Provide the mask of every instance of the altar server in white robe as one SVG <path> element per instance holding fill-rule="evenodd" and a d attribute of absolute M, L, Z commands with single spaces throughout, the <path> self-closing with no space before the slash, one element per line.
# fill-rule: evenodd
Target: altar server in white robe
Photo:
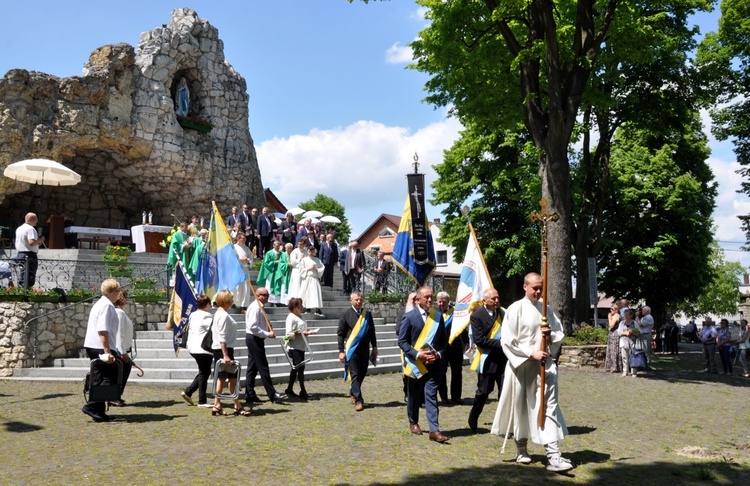
<path fill-rule="evenodd" d="M 303 259 L 300 265 L 301 289 L 303 304 L 306 310 L 315 309 L 315 316 L 324 317 L 321 310 L 322 306 L 322 292 L 320 283 L 320 279 L 324 272 L 325 266 L 316 255 L 316 249 L 312 246 L 308 246 L 308 256 Z"/>
<path fill-rule="evenodd" d="M 302 260 L 306 257 L 307 253 L 305 249 L 306 240 L 302 239 L 297 242 L 297 247 L 293 250 L 289 256 L 289 262 L 288 264 L 291 268 L 291 272 L 288 291 L 286 291 L 289 298 L 295 297 L 302 298 L 301 280 L 300 273 Z"/>
<path fill-rule="evenodd" d="M 564 335 L 560 321 L 551 308 L 547 306 L 547 315 L 549 326 L 548 347 L 546 351 L 541 350 L 542 335 L 541 326 L 543 301 L 541 303 L 542 281 L 540 274 L 528 273 L 524 279 L 525 297 L 507 308 L 501 331 L 501 341 L 504 352 L 508 359 L 502 391 L 491 432 L 506 437 L 512 431 L 517 449 L 516 463 L 531 464 L 531 459 L 527 451 L 527 439 L 544 446 L 548 457 L 548 470 L 558 472 L 566 471 L 572 468 L 570 461 L 560 455 L 558 442 L 568 433 L 558 402 L 557 366 L 551 357 L 556 356 Z M 543 427 L 538 427 L 538 416 L 540 404 L 540 364 L 545 363 L 545 418 Z"/>

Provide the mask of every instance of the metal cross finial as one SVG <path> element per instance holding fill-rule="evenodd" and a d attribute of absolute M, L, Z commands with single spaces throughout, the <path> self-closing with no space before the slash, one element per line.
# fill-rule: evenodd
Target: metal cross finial
<path fill-rule="evenodd" d="M 419 158 L 417 153 L 415 152 L 413 159 L 415 161 L 413 162 L 414 168 L 414 173 L 417 174 L 418 172 L 418 168 L 419 164 L 418 162 Z"/>
<path fill-rule="evenodd" d="M 542 198 L 540 201 L 541 210 L 538 212 L 533 212 L 529 215 L 529 219 L 533 222 L 538 222 L 542 223 L 544 229 L 546 229 L 546 223 L 551 221 L 554 222 L 558 220 L 559 216 L 557 212 L 549 213 L 547 210 L 547 202 L 545 198 Z"/>

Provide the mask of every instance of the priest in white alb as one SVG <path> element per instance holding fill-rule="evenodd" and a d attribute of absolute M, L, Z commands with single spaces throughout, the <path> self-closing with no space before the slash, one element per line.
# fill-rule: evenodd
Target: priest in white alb
<path fill-rule="evenodd" d="M 542 306 L 547 304 L 541 301 L 542 279 L 538 273 L 529 273 L 524 278 L 525 297 L 513 303 L 507 308 L 501 330 L 501 341 L 503 350 L 508 360 L 502 390 L 491 433 L 507 437 L 512 433 L 517 449 L 516 463 L 529 465 L 532 461 L 527 451 L 527 441 L 544 446 L 548 460 L 548 471 L 563 472 L 572 468 L 572 463 L 560 455 L 559 442 L 568 433 L 558 401 L 557 365 L 553 360 L 562 342 L 564 335 L 560 321 L 548 305 L 547 310 L 549 325 L 548 348 L 541 350 L 542 338 Z M 544 393 L 545 411 L 543 427 L 539 427 L 538 419 L 541 399 L 540 386 L 540 372 L 542 362 L 545 366 L 545 388 Z"/>

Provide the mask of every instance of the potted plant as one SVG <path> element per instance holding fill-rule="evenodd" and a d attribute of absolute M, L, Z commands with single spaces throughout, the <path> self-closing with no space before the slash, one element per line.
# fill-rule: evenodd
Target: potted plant
<path fill-rule="evenodd" d="M 114 255 L 121 256 L 127 258 L 132 253 L 132 249 L 128 246 L 114 245 L 108 245 L 105 250 L 105 255 Z"/>
<path fill-rule="evenodd" d="M 28 296 L 28 302 L 50 302 L 55 303 L 59 301 L 61 297 L 61 294 L 54 290 L 29 289 Z"/>
<path fill-rule="evenodd" d="M 165 289 L 158 290 L 154 289 L 135 289 L 130 293 L 130 297 L 136 302 L 159 302 L 167 300 L 167 290 Z"/>
<path fill-rule="evenodd" d="M 93 298 L 97 290 L 95 286 L 92 289 L 88 289 L 74 288 L 66 292 L 66 302 L 78 302 Z"/>
<path fill-rule="evenodd" d="M 153 289 L 156 283 L 156 278 L 148 277 L 136 277 L 131 279 L 131 289 Z"/>
<path fill-rule="evenodd" d="M 384 301 L 384 297 L 383 294 L 377 291 L 373 291 L 366 296 L 366 301 L 369 303 L 378 303 Z"/>
<path fill-rule="evenodd" d="M 134 267 L 122 264 L 117 265 L 111 265 L 113 266 L 108 265 L 109 272 L 111 277 L 131 277 L 133 272 L 133 268 Z"/>
<path fill-rule="evenodd" d="M 213 129 L 213 125 L 205 119 L 199 116 L 194 113 L 190 112 L 185 116 L 181 115 L 177 115 L 177 120 L 180 125 L 184 128 L 192 129 L 197 131 L 204 132 L 209 132 Z"/>
<path fill-rule="evenodd" d="M 7 287 L 3 288 L 0 288 L 0 301 L 13 302 L 18 302 L 24 299 L 25 293 L 23 287 Z"/>

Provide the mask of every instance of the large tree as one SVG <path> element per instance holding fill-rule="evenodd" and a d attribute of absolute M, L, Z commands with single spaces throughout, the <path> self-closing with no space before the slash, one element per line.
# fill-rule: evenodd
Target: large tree
<path fill-rule="evenodd" d="M 517 2 L 420 0 L 429 9 L 427 15 L 431 23 L 413 44 L 416 68 L 433 75 L 427 84 L 429 102 L 448 107 L 468 129 L 462 136 L 504 139 L 523 128 L 528 143 L 517 146 L 519 155 L 536 158 L 541 193 L 561 220 L 549 226 L 550 262 L 550 303 L 558 310 L 568 330 L 572 321 L 571 288 L 571 243 L 583 248 L 578 257 L 594 252 L 588 246 L 601 230 L 600 217 L 607 188 L 609 140 L 619 125 L 640 114 L 630 103 L 642 100 L 647 102 L 641 111 L 644 119 L 656 120 L 654 107 L 665 101 L 662 111 L 667 112 L 678 91 L 670 89 L 671 83 L 687 78 L 679 75 L 692 32 L 686 27 L 686 16 L 695 9 L 707 7 L 706 1 L 656 2 L 578 1 L 553 2 L 542 0 Z M 568 154 L 583 110 L 584 133 L 597 132 L 599 143 L 593 147 L 588 137 L 584 155 L 571 167 Z M 577 171 L 582 175 L 576 183 L 586 190 L 576 198 L 581 210 L 574 226 L 573 180 L 570 175 Z M 657 74 L 663 69 L 672 71 L 666 79 Z"/>
<path fill-rule="evenodd" d="M 738 172 L 744 179 L 739 192 L 750 196 L 750 3 L 746 0 L 721 0 L 721 15 L 718 32 L 707 35 L 699 49 L 698 60 L 702 68 L 713 73 L 716 80 L 712 93 L 716 95 L 718 108 L 712 112 L 714 122 L 713 131 L 719 140 L 731 139 L 738 162 L 742 167 Z M 740 219 L 750 245 L 750 215 L 742 215 Z"/>
<path fill-rule="evenodd" d="M 646 300 L 653 309 L 656 320 L 664 318 L 666 310 L 679 302 L 698 297 L 712 278 L 710 261 L 713 237 L 711 216 L 717 191 L 713 176 L 706 162 L 710 151 L 697 114 L 687 122 L 682 132 L 668 136 L 626 126 L 617 132 L 612 157 L 613 188 L 605 210 L 605 234 L 600 261 L 604 274 L 600 286 L 609 295 Z"/>
<path fill-rule="evenodd" d="M 321 212 L 326 216 L 334 216 L 339 219 L 342 223 L 326 223 L 326 227 L 333 227 L 336 231 L 336 238 L 339 243 L 343 245 L 348 243 L 348 239 L 351 233 L 351 228 L 345 214 L 345 207 L 333 198 L 319 193 L 315 197 L 305 202 L 300 202 L 299 207 L 306 210 L 316 210 Z"/>

